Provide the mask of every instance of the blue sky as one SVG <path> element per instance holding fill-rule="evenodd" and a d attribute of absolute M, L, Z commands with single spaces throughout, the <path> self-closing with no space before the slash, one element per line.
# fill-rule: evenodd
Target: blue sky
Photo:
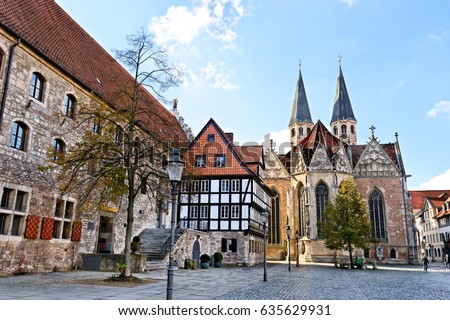
<path fill-rule="evenodd" d="M 450 149 L 445 141 L 450 135 L 450 18 L 450 1 L 444 0 L 250 0 L 169 0 L 159 1 L 137 0 L 129 1 L 55 0 L 59 5 L 108 51 L 126 48 L 126 36 L 144 28 L 154 33 L 155 39 L 169 54 L 169 59 L 182 67 L 185 77 L 183 84 L 164 95 L 170 100 L 178 98 L 180 112 L 196 135 L 210 118 L 214 118 L 225 131 L 234 132 L 235 140 L 242 144 L 263 140 L 268 134 L 280 145 L 289 140 L 288 127 L 300 59 L 303 77 L 313 121 L 321 120 L 327 127 L 330 122 L 338 70 L 338 56 L 342 55 L 342 68 L 357 122 L 358 143 L 363 145 L 369 138 L 371 125 L 376 126 L 375 135 L 381 143 L 394 142 L 397 131 L 407 172 L 411 177 L 408 184 L 410 189 L 450 189 Z"/>

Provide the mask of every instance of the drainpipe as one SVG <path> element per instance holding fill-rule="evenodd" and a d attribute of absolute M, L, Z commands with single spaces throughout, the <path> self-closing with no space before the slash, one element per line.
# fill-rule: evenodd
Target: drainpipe
<path fill-rule="evenodd" d="M 14 55 L 15 47 L 19 45 L 22 39 L 18 38 L 16 43 L 12 45 L 12 46 L 10 50 L 10 55 L 8 65 L 8 67 L 5 80 L 4 87 L 3 95 L 0 107 L 0 131 L 1 129 L 3 120 L 3 116 L 6 102 L 9 85 L 10 73 L 11 73 L 13 57 Z"/>

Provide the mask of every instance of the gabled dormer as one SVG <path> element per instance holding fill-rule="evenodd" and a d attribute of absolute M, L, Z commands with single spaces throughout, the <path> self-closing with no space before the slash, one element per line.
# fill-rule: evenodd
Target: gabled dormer
<path fill-rule="evenodd" d="M 279 157 L 276 153 L 271 147 L 265 157 L 265 176 L 269 179 L 290 179 L 290 175 L 287 169 L 281 161 Z"/>

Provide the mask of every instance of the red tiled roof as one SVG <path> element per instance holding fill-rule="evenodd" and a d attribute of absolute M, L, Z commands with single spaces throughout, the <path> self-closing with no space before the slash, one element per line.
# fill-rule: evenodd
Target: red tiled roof
<path fill-rule="evenodd" d="M 124 103 L 124 97 L 117 93 L 133 80 L 131 75 L 87 33 L 60 7 L 52 0 L 0 0 L 0 24 L 19 37 L 55 65 L 116 108 L 126 108 L 128 103 Z M 142 87 L 141 102 L 140 107 L 144 109 L 146 115 L 139 115 L 140 119 L 157 139 L 173 142 L 174 136 L 183 142 L 187 141 L 186 135 L 173 115 L 146 90 Z"/>
<path fill-rule="evenodd" d="M 220 175 L 246 175 L 251 174 L 258 175 L 258 166 L 263 154 L 263 147 L 258 145 L 250 146 L 235 146 L 228 135 L 221 129 L 215 121 L 211 118 L 201 131 L 195 138 L 188 148 L 184 158 L 186 162 L 186 171 L 195 175 L 207 176 Z M 216 154 L 225 154 L 226 167 L 215 167 L 214 162 L 214 158 Z M 202 168 L 195 167 L 195 157 L 198 155 L 204 155 L 206 158 L 206 166 Z M 210 133 L 215 135 L 214 141 L 208 141 L 207 137 Z"/>
<path fill-rule="evenodd" d="M 411 198 L 412 204 L 413 209 L 421 209 L 423 206 L 425 198 L 434 199 L 441 199 L 446 200 L 450 195 L 450 190 L 410 190 L 409 193 Z"/>

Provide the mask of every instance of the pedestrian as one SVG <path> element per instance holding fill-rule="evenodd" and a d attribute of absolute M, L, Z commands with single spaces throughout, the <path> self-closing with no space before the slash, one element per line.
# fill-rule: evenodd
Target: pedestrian
<path fill-rule="evenodd" d="M 445 270 L 448 270 L 450 267 L 450 262 L 448 254 L 446 254 L 444 258 L 445 268 Z"/>
<path fill-rule="evenodd" d="M 428 260 L 427 256 L 424 256 L 422 259 L 423 265 L 423 269 L 426 273 L 427 272 L 428 266 L 429 261 Z"/>

